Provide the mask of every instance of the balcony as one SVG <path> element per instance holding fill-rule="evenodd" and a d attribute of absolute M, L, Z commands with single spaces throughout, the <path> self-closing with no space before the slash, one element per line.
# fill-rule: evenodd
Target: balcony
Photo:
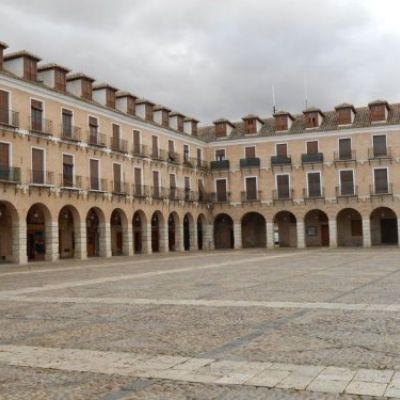
<path fill-rule="evenodd" d="M 128 195 L 129 190 L 128 185 L 127 183 L 123 182 L 116 180 L 118 181 L 111 181 L 112 193 L 113 195 L 124 196 Z"/>
<path fill-rule="evenodd" d="M 148 152 L 147 146 L 141 144 L 133 147 L 132 154 L 133 156 L 143 158 L 147 156 Z"/>
<path fill-rule="evenodd" d="M 106 140 L 106 135 L 102 133 L 98 132 L 91 132 L 89 131 L 88 133 L 87 142 L 89 145 L 103 148 L 107 147 Z"/>
<path fill-rule="evenodd" d="M 169 200 L 173 201 L 177 201 L 181 200 L 182 197 L 180 192 L 178 188 L 174 187 L 170 187 L 172 188 L 169 188 L 168 197 Z"/>
<path fill-rule="evenodd" d="M 67 174 L 60 174 L 60 186 L 62 190 L 78 190 L 82 188 L 82 177 L 77 175 Z"/>
<path fill-rule="evenodd" d="M 197 160 L 190 157 L 184 155 L 183 160 L 183 164 L 185 167 L 192 168 L 196 165 Z"/>
<path fill-rule="evenodd" d="M 306 164 L 321 163 L 323 162 L 323 153 L 319 152 L 315 153 L 309 154 L 306 153 L 301 154 L 301 158 L 302 164 Z"/>
<path fill-rule="evenodd" d="M 183 193 L 183 197 L 184 201 L 188 202 L 192 202 L 197 201 L 197 197 L 195 192 L 189 189 L 184 189 Z"/>
<path fill-rule="evenodd" d="M 92 177 L 87 179 L 87 190 L 90 192 L 107 192 L 108 184 L 107 180 L 105 179 L 101 179 L 96 177 Z"/>
<path fill-rule="evenodd" d="M 54 173 L 52 172 L 40 170 L 30 170 L 30 185 L 33 186 L 53 186 L 54 184 Z"/>
<path fill-rule="evenodd" d="M 75 126 L 61 125 L 61 137 L 63 140 L 77 142 L 81 142 L 81 128 Z"/>
<path fill-rule="evenodd" d="M 336 189 L 336 197 L 339 198 L 349 198 L 358 197 L 358 186 L 354 186 L 353 184 L 342 184 L 344 185 L 337 186 Z"/>
<path fill-rule="evenodd" d="M 167 198 L 167 192 L 166 188 L 154 186 L 151 189 L 151 194 L 152 198 L 158 200 L 162 200 Z"/>
<path fill-rule="evenodd" d="M 171 151 L 169 151 L 168 154 L 167 160 L 169 163 L 178 164 L 180 163 L 180 156 L 177 152 Z"/>
<path fill-rule="evenodd" d="M 19 126 L 19 113 L 8 109 L 0 109 L 0 125 L 3 126 L 7 127 L 18 128 Z"/>
<path fill-rule="evenodd" d="M 208 162 L 200 159 L 196 159 L 195 164 L 198 169 L 203 170 L 207 170 L 208 168 Z"/>
<path fill-rule="evenodd" d="M 229 203 L 230 201 L 231 193 L 229 192 L 224 192 L 218 193 L 214 192 L 212 193 L 211 194 L 211 201 L 214 203 L 220 204 Z"/>
<path fill-rule="evenodd" d="M 292 161 L 290 156 L 276 155 L 275 156 L 271 156 L 271 165 L 272 167 L 277 166 L 285 166 L 289 165 L 290 166 L 292 165 Z"/>
<path fill-rule="evenodd" d="M 210 198 L 209 194 L 203 191 L 199 191 L 198 194 L 197 201 L 202 204 L 205 204 L 210 202 Z"/>
<path fill-rule="evenodd" d="M 229 160 L 225 159 L 223 160 L 221 160 L 211 161 L 210 166 L 211 170 L 229 170 L 230 166 Z"/>
<path fill-rule="evenodd" d="M 258 158 L 244 158 L 240 159 L 240 167 L 241 169 L 252 168 L 260 168 L 260 159 Z"/>
<path fill-rule="evenodd" d="M 45 136 L 52 136 L 53 134 L 53 125 L 51 120 L 47 119 L 34 117 L 30 116 L 28 120 L 29 128 L 30 132 L 33 133 Z"/>
<path fill-rule="evenodd" d="M 145 197 L 149 196 L 149 187 L 145 185 L 135 185 L 134 183 L 133 187 L 133 191 L 132 192 L 134 197 L 137 198 L 147 198 Z"/>
<path fill-rule="evenodd" d="M 164 150 L 156 149 L 152 149 L 151 155 L 150 156 L 153 160 L 158 161 L 166 161 L 168 157 L 168 155 L 166 151 Z"/>
<path fill-rule="evenodd" d="M 126 154 L 127 152 L 128 154 L 128 144 L 127 140 L 121 139 L 111 138 L 110 141 L 110 147 L 112 151 Z"/>
<path fill-rule="evenodd" d="M 0 182 L 7 183 L 17 184 L 21 182 L 21 173 L 20 168 L 12 167 L 8 167 L 0 166 Z"/>
<path fill-rule="evenodd" d="M 373 196 L 392 196 L 393 192 L 392 183 L 384 182 L 381 183 L 373 185 L 370 185 L 369 191 L 370 189 L 370 195 Z"/>
<path fill-rule="evenodd" d="M 304 201 L 320 200 L 324 200 L 325 198 L 325 193 L 324 188 L 321 188 L 323 187 L 316 185 L 318 186 L 310 186 L 308 189 L 304 188 L 303 191 L 303 197 Z"/>
<path fill-rule="evenodd" d="M 277 190 L 273 190 L 273 202 L 279 202 L 292 201 L 293 199 L 293 193 L 294 193 L 293 189 L 285 188 L 284 188 Z"/>
<path fill-rule="evenodd" d="M 368 158 L 370 162 L 373 161 L 377 161 L 380 163 L 385 160 L 392 160 L 391 149 L 390 147 L 383 148 L 377 149 L 379 148 L 373 148 L 373 147 L 368 149 Z"/>
<path fill-rule="evenodd" d="M 261 191 L 255 191 L 257 192 L 249 191 L 242 191 L 241 194 L 241 202 L 243 203 L 247 203 L 260 202 L 261 200 Z"/>
<path fill-rule="evenodd" d="M 334 152 L 334 161 L 335 163 L 342 162 L 352 162 L 356 161 L 356 154 L 355 150 L 348 150 L 350 151 L 346 151 Z"/>

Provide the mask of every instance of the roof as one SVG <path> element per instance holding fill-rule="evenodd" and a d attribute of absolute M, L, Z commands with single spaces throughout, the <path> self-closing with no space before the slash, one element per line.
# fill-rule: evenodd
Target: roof
<path fill-rule="evenodd" d="M 118 91 L 118 89 L 114 87 L 107 83 L 97 83 L 93 85 L 93 90 L 97 90 L 110 89 L 114 91 Z"/>
<path fill-rule="evenodd" d="M 262 119 L 257 115 L 253 114 L 249 114 L 247 115 L 243 117 L 242 116 L 242 120 L 246 120 L 255 119 L 261 122 L 262 123 L 263 123 Z"/>
<path fill-rule="evenodd" d="M 319 108 L 313 107 L 308 107 L 307 109 L 303 111 L 304 114 L 314 112 L 312 113 L 317 112 L 321 114 L 321 115 L 323 114 L 321 110 Z"/>
<path fill-rule="evenodd" d="M 183 114 L 176 111 L 172 111 L 170 114 L 170 117 L 174 117 L 177 116 L 181 117 L 185 117 L 185 115 L 183 115 Z"/>
<path fill-rule="evenodd" d="M 80 79 L 84 79 L 89 80 L 94 83 L 95 79 L 83 73 L 74 73 L 72 74 L 67 75 L 67 81 L 72 81 Z"/>
<path fill-rule="evenodd" d="M 54 69 L 59 69 L 64 71 L 68 73 L 71 71 L 67 68 L 58 64 L 52 63 L 47 63 L 49 64 L 44 64 L 38 67 L 38 71 L 44 71 Z"/>
<path fill-rule="evenodd" d="M 196 119 L 192 117 L 185 117 L 184 122 L 193 122 L 197 123 L 200 122 Z"/>
<path fill-rule="evenodd" d="M 0 47 L 4 49 L 8 48 L 9 47 L 8 44 L 4 43 L 6 42 L 1 42 L 0 40 Z"/>
<path fill-rule="evenodd" d="M 287 112 L 289 111 L 282 110 L 280 110 L 274 113 L 274 117 L 279 116 L 287 116 L 293 120 L 294 120 L 294 118 L 291 113 Z"/>
<path fill-rule="evenodd" d="M 169 112 L 172 111 L 166 107 L 162 105 L 155 105 L 154 109 L 152 110 L 157 111 L 163 111 L 161 110 Z"/>
<path fill-rule="evenodd" d="M 385 105 L 388 109 L 390 108 L 388 102 L 385 100 L 378 99 L 368 103 L 368 106 L 379 105 Z"/>
<path fill-rule="evenodd" d="M 116 97 L 118 98 L 127 97 L 131 97 L 135 99 L 137 99 L 137 96 L 127 91 L 119 91 L 116 93 Z"/>
<path fill-rule="evenodd" d="M 232 126 L 233 127 L 235 127 L 235 123 L 234 125 L 232 122 L 225 118 L 220 118 L 214 121 L 213 122 L 214 125 L 224 123 L 226 123 Z"/>
<path fill-rule="evenodd" d="M 4 55 L 4 59 L 5 61 L 14 59 L 22 57 L 27 57 L 33 59 L 37 61 L 41 61 L 41 58 L 25 50 L 21 50 L 21 51 L 11 53 Z"/>
<path fill-rule="evenodd" d="M 137 98 L 136 105 L 146 104 L 154 106 L 156 104 L 154 103 L 149 100 L 143 98 L 139 98 L 138 100 Z"/>

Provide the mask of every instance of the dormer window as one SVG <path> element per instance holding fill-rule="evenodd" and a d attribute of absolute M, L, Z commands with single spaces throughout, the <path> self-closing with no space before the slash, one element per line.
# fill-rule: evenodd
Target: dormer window
<path fill-rule="evenodd" d="M 305 125 L 306 129 L 310 129 L 320 127 L 322 122 L 323 115 L 321 111 L 318 109 L 307 109 L 307 110 L 303 112 L 305 117 Z"/>
<path fill-rule="evenodd" d="M 370 113 L 370 118 L 371 122 L 384 122 L 386 121 L 388 116 L 389 106 L 387 102 L 383 100 L 379 100 L 372 102 L 368 105 Z"/>
<path fill-rule="evenodd" d="M 154 121 L 160 125 L 167 128 L 170 126 L 170 121 L 169 123 L 170 117 L 169 118 L 170 112 L 171 111 L 167 108 L 163 106 L 156 106 L 154 109 Z"/>
<path fill-rule="evenodd" d="M 4 58 L 4 68 L 13 73 L 21 78 L 32 81 L 37 81 L 37 63 L 41 60 L 38 57 L 26 51 L 22 51 L 11 54 L 7 54 Z"/>
<path fill-rule="evenodd" d="M 123 92 L 119 91 L 121 92 L 116 93 L 116 108 L 121 111 L 130 115 L 135 115 L 136 111 L 136 99 L 137 97 L 127 92 Z"/>
<path fill-rule="evenodd" d="M 278 131 L 288 131 L 291 127 L 294 119 L 291 114 L 285 111 L 280 111 L 274 114 L 275 122 L 275 130 Z"/>
<path fill-rule="evenodd" d="M 3 42 L 0 42 L 0 70 L 4 69 L 3 68 L 3 64 L 4 56 L 3 54 L 5 49 L 8 48 L 8 45 Z"/>
<path fill-rule="evenodd" d="M 94 86 L 93 87 L 93 99 L 103 105 L 107 107 L 115 109 L 116 105 L 116 95 L 117 89 L 107 84 L 98 84 Z"/>
<path fill-rule="evenodd" d="M 337 120 L 338 125 L 349 125 L 353 123 L 356 110 L 355 109 L 352 104 L 344 103 L 335 107 Z"/>
<path fill-rule="evenodd" d="M 220 138 L 225 137 L 230 135 L 232 131 L 235 127 L 231 122 L 223 118 L 218 120 L 214 121 L 215 129 L 215 134 L 216 138 Z"/>
<path fill-rule="evenodd" d="M 81 73 L 77 73 L 75 74 L 71 74 L 67 76 L 67 91 L 71 93 L 76 96 L 80 97 L 83 99 L 91 101 L 92 99 L 92 84 L 94 79 L 88 76 Z"/>
<path fill-rule="evenodd" d="M 197 126 L 198 122 L 196 119 L 187 117 L 187 118 L 184 119 L 184 132 L 188 134 L 193 136 L 197 136 Z"/>
<path fill-rule="evenodd" d="M 49 87 L 62 92 L 65 92 L 67 87 L 67 81 L 66 74 L 70 71 L 66 68 L 55 64 L 46 64 L 38 68 L 38 76 L 39 80 Z"/>
<path fill-rule="evenodd" d="M 242 118 L 244 122 L 244 130 L 245 134 L 257 134 L 261 129 L 264 122 L 257 116 L 255 115 L 250 114 Z"/>
<path fill-rule="evenodd" d="M 141 118 L 147 121 L 153 122 L 154 121 L 154 117 L 153 113 L 154 103 L 144 99 L 143 99 L 136 101 L 136 115 L 137 115 Z"/>

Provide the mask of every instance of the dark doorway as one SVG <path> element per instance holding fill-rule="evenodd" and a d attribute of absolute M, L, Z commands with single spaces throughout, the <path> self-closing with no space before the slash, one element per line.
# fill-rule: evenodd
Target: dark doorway
<path fill-rule="evenodd" d="M 234 246 L 233 225 L 233 221 L 229 215 L 225 214 L 220 214 L 215 218 L 214 225 L 214 240 L 216 249 L 232 249 Z"/>
<path fill-rule="evenodd" d="M 203 250 L 204 245 L 203 242 L 203 222 L 201 216 L 199 216 L 197 220 L 197 232 L 198 248 L 199 250 Z"/>
<path fill-rule="evenodd" d="M 99 218 L 96 211 L 93 209 L 91 209 L 88 214 L 86 219 L 87 233 L 87 257 L 97 257 L 100 255 L 99 242 Z"/>
<path fill-rule="evenodd" d="M 381 232 L 382 244 L 397 244 L 398 240 L 397 223 L 396 219 L 381 219 Z"/>
<path fill-rule="evenodd" d="M 41 261 L 45 260 L 46 250 L 45 216 L 44 212 L 43 207 L 37 205 L 33 205 L 29 211 L 27 217 L 27 253 L 29 261 Z"/>
<path fill-rule="evenodd" d="M 184 249 L 185 251 L 189 251 L 190 249 L 190 223 L 188 215 L 185 215 L 183 222 L 183 226 L 184 242 Z"/>
<path fill-rule="evenodd" d="M 241 224 L 242 226 L 242 244 L 243 248 L 249 248 L 266 247 L 266 223 L 265 219 L 261 214 L 254 212 L 250 212 L 243 216 Z"/>
<path fill-rule="evenodd" d="M 152 244 L 152 252 L 155 253 L 160 251 L 160 245 L 159 241 L 160 237 L 160 224 L 159 217 L 157 213 L 154 213 L 152 217 L 151 224 Z"/>
<path fill-rule="evenodd" d="M 139 254 L 142 253 L 143 249 L 143 243 L 142 239 L 143 231 L 143 227 L 141 215 L 137 211 L 134 215 L 133 220 L 133 232 L 134 246 L 134 250 L 135 254 Z"/>
<path fill-rule="evenodd" d="M 169 251 L 174 252 L 172 251 L 176 251 L 176 229 L 175 216 L 172 214 L 171 213 L 168 219 L 168 239 Z"/>
<path fill-rule="evenodd" d="M 324 246 L 329 246 L 329 226 L 327 225 L 321 225 L 321 245 Z"/>

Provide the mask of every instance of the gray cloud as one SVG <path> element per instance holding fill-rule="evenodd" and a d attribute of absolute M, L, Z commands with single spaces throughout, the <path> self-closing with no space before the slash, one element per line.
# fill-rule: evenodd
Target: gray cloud
<path fill-rule="evenodd" d="M 260 0 L 140 0 L 92 0 L 60 2 L 52 0 L 0 0 L 1 40 L 8 42 L 13 50 L 25 48 L 39 55 L 46 61 L 58 62 L 76 71 L 83 71 L 98 79 L 201 119 L 205 123 L 222 116 L 237 119 L 250 112 L 265 116 L 271 114 L 271 84 L 275 86 L 278 107 L 296 113 L 304 109 L 304 74 L 306 71 L 310 104 L 328 109 L 341 102 L 348 101 L 360 106 L 380 96 L 391 101 L 399 100 L 397 62 L 399 57 L 397 53 L 399 32 L 388 28 L 375 16 L 369 0 L 301 0 L 264 1 Z M 377 7 L 386 7 L 389 14 L 395 12 L 392 1 L 380 1 Z"/>

